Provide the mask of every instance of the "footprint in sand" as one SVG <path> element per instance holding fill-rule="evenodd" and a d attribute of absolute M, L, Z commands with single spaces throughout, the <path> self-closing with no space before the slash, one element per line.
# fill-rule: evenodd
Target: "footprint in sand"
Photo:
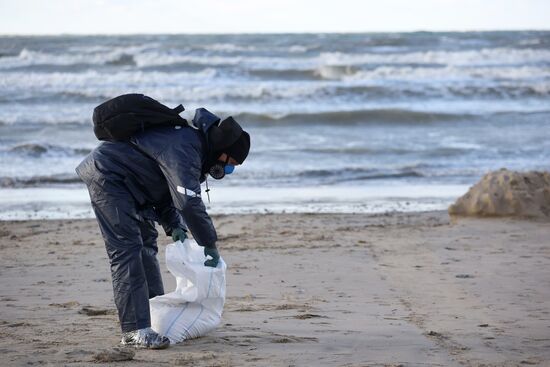
<path fill-rule="evenodd" d="M 271 343 L 278 343 L 282 344 L 289 343 L 310 342 L 318 342 L 318 338 L 312 337 L 305 337 L 287 336 L 283 336 L 281 337 L 275 338 L 271 340 Z"/>
<path fill-rule="evenodd" d="M 116 311 L 113 309 L 105 309 L 93 306 L 83 306 L 78 312 L 79 314 L 83 314 L 89 316 L 96 316 L 107 315 L 116 314 Z"/>
<path fill-rule="evenodd" d="M 304 313 L 306 314 L 301 314 L 293 316 L 293 318 L 302 320 L 306 319 L 317 318 L 328 318 L 327 316 L 317 315 L 319 314 Z"/>
<path fill-rule="evenodd" d="M 108 362 L 123 361 L 132 360 L 135 355 L 135 351 L 129 348 L 120 348 L 116 347 L 109 350 L 104 350 L 95 354 L 93 357 L 94 360 L 98 362 Z"/>
<path fill-rule="evenodd" d="M 190 366 L 201 365 L 201 362 L 207 363 L 207 365 L 212 366 L 232 366 L 231 361 L 228 356 L 220 355 L 210 352 L 185 352 L 185 354 L 175 359 L 174 365 L 179 366 Z"/>
<path fill-rule="evenodd" d="M 78 301 L 68 301 L 70 302 L 60 303 L 53 303 L 49 304 L 49 306 L 63 308 L 72 308 L 80 305 Z"/>

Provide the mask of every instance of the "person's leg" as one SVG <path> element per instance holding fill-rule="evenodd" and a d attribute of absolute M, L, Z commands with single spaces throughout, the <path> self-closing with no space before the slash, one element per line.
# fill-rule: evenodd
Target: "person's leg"
<path fill-rule="evenodd" d="M 140 227 L 143 246 L 141 255 L 147 281 L 148 287 L 149 298 L 153 298 L 159 295 L 163 295 L 164 291 L 160 268 L 159 263 L 156 256 L 158 252 L 157 242 L 158 232 L 155 227 L 154 221 L 150 220 L 146 220 L 140 223 Z"/>
<path fill-rule="evenodd" d="M 97 187 L 89 192 L 92 197 L 92 205 L 101 231 L 104 239 L 111 266 L 111 271 L 115 303 L 118 311 L 122 332 L 127 332 L 150 327 L 150 316 L 148 288 L 142 258 L 142 252 L 143 244 L 140 229 L 140 222 L 132 196 L 128 193 L 122 182 L 112 181 L 105 181 L 102 187 Z"/>

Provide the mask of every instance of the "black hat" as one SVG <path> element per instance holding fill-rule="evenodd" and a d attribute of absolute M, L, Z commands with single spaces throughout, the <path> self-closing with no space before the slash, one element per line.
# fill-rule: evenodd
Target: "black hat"
<path fill-rule="evenodd" d="M 236 160 L 240 164 L 242 164 L 246 158 L 249 152 L 250 148 L 250 137 L 248 133 L 243 130 L 241 135 L 236 142 L 226 149 L 225 148 L 225 153 L 230 157 Z"/>
<path fill-rule="evenodd" d="M 216 158 L 218 154 L 225 153 L 242 164 L 247 157 L 250 147 L 250 137 L 233 118 L 234 117 L 229 116 L 218 124 L 211 127 L 208 133 L 211 148 Z"/>

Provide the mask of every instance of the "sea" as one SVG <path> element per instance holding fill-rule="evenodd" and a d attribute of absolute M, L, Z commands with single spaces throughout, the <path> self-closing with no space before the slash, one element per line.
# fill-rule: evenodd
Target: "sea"
<path fill-rule="evenodd" d="M 93 217 L 86 188 L 73 169 L 98 143 L 92 131 L 91 116 L 94 107 L 108 99 L 124 93 L 144 93 L 169 106 L 185 105 L 184 118 L 191 119 L 196 108 L 203 107 L 223 118 L 232 115 L 251 135 L 251 152 L 246 162 L 222 181 L 209 180 L 210 198 L 202 196 L 211 214 L 254 213 L 382 213 L 396 211 L 444 210 L 490 170 L 550 170 L 550 31 L 503 31 L 499 32 L 300 34 L 74 36 L 0 36 L 0 220 Z"/>

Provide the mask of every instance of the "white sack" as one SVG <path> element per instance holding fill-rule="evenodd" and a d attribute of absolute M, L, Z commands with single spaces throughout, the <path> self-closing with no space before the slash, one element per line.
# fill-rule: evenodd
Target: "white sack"
<path fill-rule="evenodd" d="M 183 243 L 179 241 L 168 245 L 166 249 L 166 262 L 168 270 L 176 277 L 177 285 L 175 291 L 150 299 L 152 329 L 160 334 L 168 337 L 173 344 L 185 340 L 202 336 L 216 328 L 221 321 L 221 317 L 225 300 L 225 293 L 226 283 L 225 279 L 226 265 L 221 256 L 217 268 L 203 266 L 205 261 L 204 249 L 194 241 L 186 239 Z"/>

